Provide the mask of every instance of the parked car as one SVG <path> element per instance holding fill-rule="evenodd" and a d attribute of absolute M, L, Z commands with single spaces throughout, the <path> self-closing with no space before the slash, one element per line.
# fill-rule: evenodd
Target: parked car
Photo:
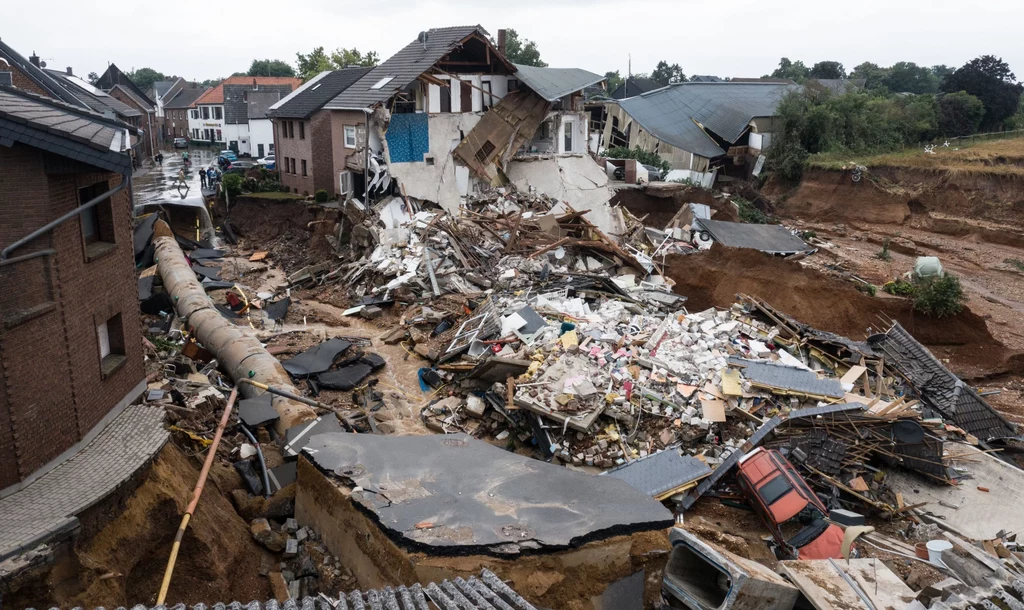
<path fill-rule="evenodd" d="M 815 559 L 842 558 L 841 549 L 844 533 L 841 528 L 824 520 L 828 512 L 821 500 L 814 494 L 790 462 L 777 450 L 768 450 L 758 447 L 739 460 L 737 479 L 746 499 L 769 529 L 780 548 L 783 558 Z"/>
<path fill-rule="evenodd" d="M 258 160 L 257 164 L 269 170 L 274 170 L 276 165 L 276 157 L 273 153 Z"/>
<path fill-rule="evenodd" d="M 658 168 L 654 166 L 641 164 L 641 166 L 648 171 L 648 182 L 662 181 L 664 178 L 664 173 Z M 619 166 L 613 170 L 613 178 L 619 180 L 625 180 L 625 167 Z"/>
<path fill-rule="evenodd" d="M 225 175 L 230 174 L 244 174 L 250 170 L 258 167 L 256 162 L 235 160 L 231 162 L 223 172 Z"/>
<path fill-rule="evenodd" d="M 189 143 L 188 139 L 183 137 L 174 138 L 173 143 L 174 148 L 187 148 Z"/>
<path fill-rule="evenodd" d="M 233 150 L 227 149 L 228 150 L 223 150 L 219 152 L 218 156 L 226 159 L 229 161 L 234 161 L 238 159 L 237 154 Z"/>

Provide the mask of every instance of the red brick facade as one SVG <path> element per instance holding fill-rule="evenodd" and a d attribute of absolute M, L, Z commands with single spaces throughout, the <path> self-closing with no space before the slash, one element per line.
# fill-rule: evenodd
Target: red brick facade
<path fill-rule="evenodd" d="M 145 377 L 133 252 L 129 192 L 122 191 L 96 208 L 96 241 L 87 247 L 83 220 L 78 216 L 12 253 L 12 259 L 50 248 L 56 253 L 0 266 L 0 403 L 0 490 L 18 482 L 80 441 L 111 409 L 137 389 Z M 83 166 L 20 144 L 0 149 L 0 248 L 10 244 L 82 203 L 79 197 L 102 192 L 121 183 L 121 175 Z M 101 364 L 97 327 L 109 321 L 107 329 L 112 354 L 122 353 L 124 357 L 110 356 Z"/>
<path fill-rule="evenodd" d="M 312 195 L 318 190 L 326 190 L 332 199 L 339 191 L 338 174 L 345 169 L 353 169 L 362 174 L 362 158 L 365 136 L 365 114 L 357 111 L 342 111 L 320 110 L 306 120 L 282 118 L 274 119 L 276 165 L 281 177 L 281 183 L 294 193 Z M 355 148 L 346 148 L 344 140 L 344 125 L 357 127 L 357 143 Z M 302 175 L 302 161 L 306 161 L 306 176 Z M 294 173 L 291 167 L 294 159 Z"/>
<path fill-rule="evenodd" d="M 4 64 L 0 64 L 0 70 L 10 70 L 12 73 L 12 83 L 14 87 L 40 95 L 47 97 L 53 97 L 50 93 L 38 85 L 33 80 L 28 77 L 15 65 L 8 66 Z"/>

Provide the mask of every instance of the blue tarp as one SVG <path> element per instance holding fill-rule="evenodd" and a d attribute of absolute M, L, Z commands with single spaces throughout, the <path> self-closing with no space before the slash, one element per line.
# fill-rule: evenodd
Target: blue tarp
<path fill-rule="evenodd" d="M 410 162 L 423 162 L 425 153 L 429 152 L 429 138 L 428 115 L 424 113 L 412 113 L 408 114 L 392 114 L 386 135 L 391 163 Z"/>

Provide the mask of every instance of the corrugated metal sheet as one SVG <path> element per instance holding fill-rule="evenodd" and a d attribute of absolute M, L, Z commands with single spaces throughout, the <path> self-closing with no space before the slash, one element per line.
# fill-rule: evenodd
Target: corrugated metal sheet
<path fill-rule="evenodd" d="M 324 106 L 328 109 L 356 109 L 367 108 L 388 99 L 411 83 L 443 57 L 456 48 L 468 37 L 477 32 L 486 37 L 487 33 L 480 25 L 439 28 L 432 29 L 427 32 L 427 40 L 425 44 L 415 40 L 383 63 L 376 67 Z M 392 79 L 379 89 L 371 88 L 386 77 Z"/>
<path fill-rule="evenodd" d="M 514 64 L 517 70 L 516 77 L 529 88 L 546 100 L 553 102 L 565 96 L 605 80 L 603 76 L 579 68 L 558 68 L 538 67 Z"/>
<path fill-rule="evenodd" d="M 686 484 L 710 473 L 711 469 L 706 463 L 690 455 L 682 455 L 678 446 L 668 448 L 657 453 L 635 460 L 609 471 L 604 475 L 621 479 L 648 495 L 655 497 Z"/>
<path fill-rule="evenodd" d="M 771 83 L 680 83 L 620 101 L 621 107 L 646 130 L 658 138 L 682 150 L 710 158 L 726 153 L 701 127 L 702 126 L 731 144 L 738 140 L 752 118 L 773 116 L 778 104 L 787 93 L 800 90 L 798 85 Z"/>
<path fill-rule="evenodd" d="M 697 219 L 694 224 L 708 231 L 715 242 L 729 247 L 755 249 L 764 252 L 774 254 L 790 254 L 804 251 L 808 249 L 807 244 L 784 227 L 780 225 L 768 225 L 740 223 L 705 219 Z"/>
<path fill-rule="evenodd" d="M 756 386 L 814 396 L 822 396 L 836 398 L 843 398 L 845 393 L 839 380 L 833 379 L 819 379 L 816 373 L 808 370 L 765 362 L 750 360 L 734 357 L 730 357 L 728 361 L 731 366 L 741 367 L 742 376 Z"/>

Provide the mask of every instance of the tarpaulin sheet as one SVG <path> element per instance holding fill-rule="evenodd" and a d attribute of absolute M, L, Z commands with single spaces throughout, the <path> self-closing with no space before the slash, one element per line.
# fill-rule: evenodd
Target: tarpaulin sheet
<path fill-rule="evenodd" d="M 408 162 L 423 162 L 424 156 L 429 150 L 429 116 L 425 113 L 411 113 L 407 114 L 392 114 L 386 135 L 391 163 Z"/>

